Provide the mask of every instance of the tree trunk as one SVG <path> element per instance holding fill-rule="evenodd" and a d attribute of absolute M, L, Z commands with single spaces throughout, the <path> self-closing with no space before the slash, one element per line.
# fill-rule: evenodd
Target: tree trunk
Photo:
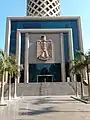
<path fill-rule="evenodd" d="M 74 74 L 75 84 L 76 90 L 75 88 L 76 92 L 76 98 L 78 95 L 78 86 L 76 74 Z"/>
<path fill-rule="evenodd" d="M 3 74 L 1 84 L 1 102 L 0 100 L 1 104 L 4 103 L 4 71 Z"/>
<path fill-rule="evenodd" d="M 14 88 L 14 98 L 17 98 L 16 90 L 16 86 L 17 80 L 16 82 L 17 79 L 15 77 Z"/>
<path fill-rule="evenodd" d="M 90 83 L 89 76 L 88 65 L 87 66 L 87 72 L 88 84 L 88 96 L 90 99 Z"/>
<path fill-rule="evenodd" d="M 84 93 L 83 84 L 83 78 L 81 73 L 81 98 L 83 98 L 83 91 Z"/>
<path fill-rule="evenodd" d="M 77 79 L 76 82 L 76 98 L 78 95 L 78 88 Z"/>
<path fill-rule="evenodd" d="M 9 89 L 8 96 L 8 100 L 11 100 L 11 76 L 10 74 L 9 81 Z"/>

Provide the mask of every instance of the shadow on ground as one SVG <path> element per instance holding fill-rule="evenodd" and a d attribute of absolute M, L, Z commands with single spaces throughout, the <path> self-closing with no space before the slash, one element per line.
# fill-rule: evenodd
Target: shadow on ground
<path fill-rule="evenodd" d="M 20 111 L 19 114 L 20 116 L 24 115 L 22 116 L 27 115 L 25 116 L 30 115 L 31 115 L 31 116 L 45 114 L 58 112 L 61 113 L 61 112 L 64 113 L 75 112 L 76 113 L 81 112 L 86 113 L 84 112 L 88 113 L 87 112 L 89 113 L 90 111 L 84 111 L 80 110 L 76 111 L 71 110 L 73 111 L 67 110 L 68 111 L 64 110 L 54 110 L 54 107 L 45 107 L 47 108 L 43 108 L 39 110 L 28 109 L 22 108 L 20 109 L 21 113 Z"/>
<path fill-rule="evenodd" d="M 23 109 L 25 108 L 20 109 L 20 111 L 26 111 L 24 112 L 19 112 L 19 115 L 33 115 L 31 116 L 36 115 L 37 115 L 49 113 L 55 112 L 59 112 L 60 111 L 54 110 L 54 107 L 45 107 L 47 108 L 43 108 L 39 110 L 27 109 Z"/>

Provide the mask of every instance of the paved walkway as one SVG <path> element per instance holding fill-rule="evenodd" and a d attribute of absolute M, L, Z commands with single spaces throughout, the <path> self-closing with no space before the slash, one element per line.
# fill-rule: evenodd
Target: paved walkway
<path fill-rule="evenodd" d="M 49 97 L 25 97 L 18 100 L 13 100 L 12 102 L 8 103 L 8 106 L 6 107 L 1 107 L 0 105 L 0 120 L 90 120 L 90 105 L 85 104 L 74 100 L 68 96 L 55 97 L 51 97 L 47 96 Z"/>

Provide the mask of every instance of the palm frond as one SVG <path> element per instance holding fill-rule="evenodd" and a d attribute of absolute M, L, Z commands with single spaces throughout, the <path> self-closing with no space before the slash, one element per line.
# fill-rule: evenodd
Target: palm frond
<path fill-rule="evenodd" d="M 74 51 L 80 55 L 84 56 L 85 55 L 82 51 L 76 50 Z"/>

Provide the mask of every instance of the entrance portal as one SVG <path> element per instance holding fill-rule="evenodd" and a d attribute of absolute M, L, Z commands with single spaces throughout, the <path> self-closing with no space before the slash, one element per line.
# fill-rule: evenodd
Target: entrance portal
<path fill-rule="evenodd" d="M 61 82 L 61 64 L 59 63 L 51 63 L 53 64 L 49 63 L 47 64 L 29 64 L 29 82 Z"/>

